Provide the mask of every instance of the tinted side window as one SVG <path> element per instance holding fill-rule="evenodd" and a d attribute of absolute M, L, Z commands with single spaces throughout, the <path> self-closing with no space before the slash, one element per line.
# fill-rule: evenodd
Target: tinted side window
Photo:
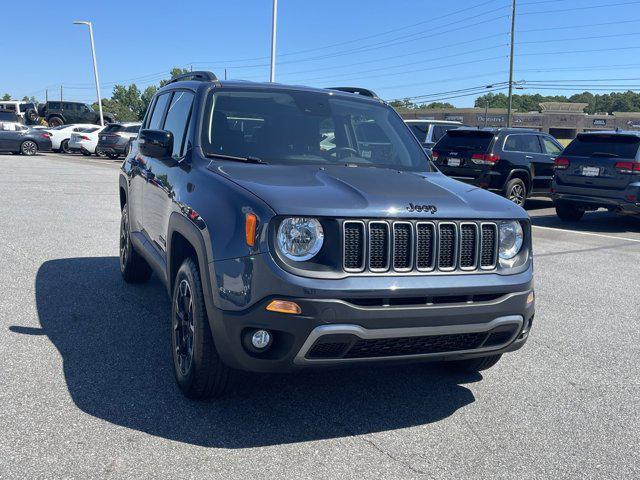
<path fill-rule="evenodd" d="M 174 140 L 172 157 L 179 158 L 182 154 L 182 149 L 187 127 L 190 117 L 193 100 L 193 93 L 184 91 L 175 91 L 167 115 L 166 120 L 164 125 L 164 129 L 173 133 Z"/>
<path fill-rule="evenodd" d="M 452 129 L 457 128 L 457 126 L 447 125 L 435 125 L 433 126 L 432 135 L 432 142 L 436 142 L 440 140 L 445 134 L 448 130 Z"/>
<path fill-rule="evenodd" d="M 140 128 L 140 126 L 138 125 L 133 125 L 135 126 L 130 126 L 125 129 L 126 132 L 131 133 L 138 133 Z"/>
<path fill-rule="evenodd" d="M 529 153 L 541 153 L 541 148 L 536 135 L 518 134 L 513 135 L 509 135 L 506 140 L 504 146 L 504 151 L 509 151 Z"/>
<path fill-rule="evenodd" d="M 149 129 L 160 129 L 163 116 L 166 109 L 167 104 L 171 95 L 171 92 L 160 95 L 155 103 L 153 112 L 149 121 L 148 126 Z"/>
<path fill-rule="evenodd" d="M 543 145 L 544 150 L 547 154 L 554 155 L 560 154 L 562 150 L 562 148 L 557 145 L 550 139 L 546 137 L 540 137 L 541 140 Z"/>
<path fill-rule="evenodd" d="M 58 102 L 49 102 L 48 107 L 48 108 L 52 109 L 56 109 L 57 110 L 61 108 L 61 104 Z"/>
<path fill-rule="evenodd" d="M 421 143 L 423 143 L 426 141 L 426 137 L 429 126 L 428 124 L 422 124 L 412 123 L 408 125 L 412 132 Z"/>

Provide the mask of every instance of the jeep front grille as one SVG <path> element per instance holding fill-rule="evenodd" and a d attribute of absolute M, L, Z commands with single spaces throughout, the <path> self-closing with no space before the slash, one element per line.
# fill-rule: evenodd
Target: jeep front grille
<path fill-rule="evenodd" d="M 456 221 L 422 221 L 344 220 L 343 225 L 343 268 L 348 273 L 421 272 L 469 272 L 495 269 L 497 262 L 497 224 L 492 222 Z"/>

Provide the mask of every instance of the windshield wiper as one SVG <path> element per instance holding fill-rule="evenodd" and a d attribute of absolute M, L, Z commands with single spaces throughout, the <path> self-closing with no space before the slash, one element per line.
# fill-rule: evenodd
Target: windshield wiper
<path fill-rule="evenodd" d="M 213 153 L 205 153 L 206 157 L 210 158 L 214 158 L 233 161 L 256 164 L 266 164 L 268 163 L 257 157 L 251 156 L 244 157 L 240 156 L 235 156 L 223 154 Z"/>

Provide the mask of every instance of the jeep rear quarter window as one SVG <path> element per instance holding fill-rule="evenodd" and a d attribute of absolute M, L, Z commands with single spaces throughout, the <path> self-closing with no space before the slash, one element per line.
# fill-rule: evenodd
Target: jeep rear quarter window
<path fill-rule="evenodd" d="M 409 123 L 408 125 L 413 133 L 416 137 L 421 143 L 425 143 L 427 134 L 429 128 L 429 124 Z"/>
<path fill-rule="evenodd" d="M 638 153 L 638 149 L 640 146 L 640 137 L 634 135 L 608 134 L 590 134 L 586 135 L 580 135 L 569 144 L 565 149 L 563 155 L 570 156 L 601 157 L 616 157 L 630 159 L 635 159 Z"/>
<path fill-rule="evenodd" d="M 486 153 L 491 145 L 494 136 L 493 132 L 478 130 L 479 131 L 469 130 L 449 130 L 434 147 L 434 150 L 465 150 Z"/>
<path fill-rule="evenodd" d="M 49 102 L 48 104 L 48 108 L 51 109 L 58 110 L 62 107 L 61 106 L 59 102 Z"/>
<path fill-rule="evenodd" d="M 424 152 L 402 120 L 390 107 L 372 101 L 321 92 L 240 90 L 229 89 L 209 94 L 207 102 L 201 136 L 204 152 L 210 154 L 218 154 L 242 157 L 257 157 L 269 163 L 296 165 L 302 164 L 371 166 L 396 168 L 419 171 L 430 171 L 431 167 Z M 234 128 L 237 118 L 253 119 L 254 127 L 250 132 L 243 132 Z"/>

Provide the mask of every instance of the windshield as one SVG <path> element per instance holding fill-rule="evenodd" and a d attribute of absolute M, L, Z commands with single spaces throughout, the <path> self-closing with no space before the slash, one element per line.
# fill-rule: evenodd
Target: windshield
<path fill-rule="evenodd" d="M 292 165 L 316 164 L 325 165 L 332 164 L 391 168 L 405 170 L 430 171 L 431 167 L 424 152 L 404 123 L 389 106 L 355 98 L 351 99 L 318 92 L 249 90 L 230 90 L 210 93 L 207 103 L 202 131 L 202 144 L 205 154 L 259 159 L 269 164 Z"/>

